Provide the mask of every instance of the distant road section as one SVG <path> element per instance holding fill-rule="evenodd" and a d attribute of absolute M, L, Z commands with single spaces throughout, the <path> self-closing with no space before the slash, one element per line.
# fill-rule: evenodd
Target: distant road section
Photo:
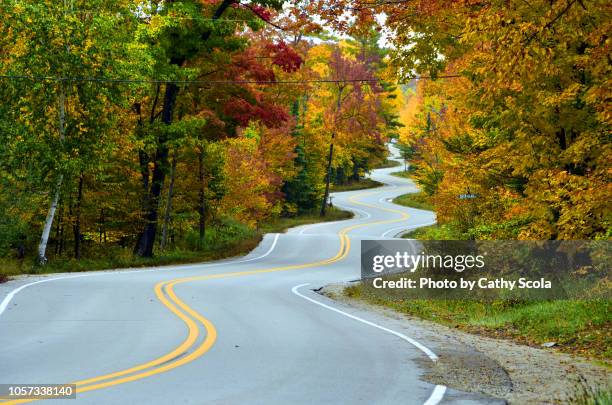
<path fill-rule="evenodd" d="M 334 194 L 334 204 L 357 213 L 352 220 L 298 227 L 280 235 L 267 235 L 259 247 L 245 258 L 198 265 L 173 266 L 165 268 L 59 275 L 52 282 L 45 278 L 12 281 L 0 286 L 0 301 L 4 305 L 0 318 L 0 384 L 76 384 L 77 393 L 71 404 L 397 404 L 483 403 L 477 398 L 422 381 L 423 363 L 436 360 L 436 354 L 425 343 L 381 326 L 362 316 L 358 317 L 312 290 L 333 282 L 356 280 L 360 273 L 360 240 L 390 237 L 402 231 L 435 222 L 434 213 L 390 204 L 392 198 L 418 189 L 411 181 L 390 175 L 396 168 L 374 170 L 372 178 L 386 185 L 380 188 Z M 11 404 L 31 402 L 27 400 L 2 402 Z"/>

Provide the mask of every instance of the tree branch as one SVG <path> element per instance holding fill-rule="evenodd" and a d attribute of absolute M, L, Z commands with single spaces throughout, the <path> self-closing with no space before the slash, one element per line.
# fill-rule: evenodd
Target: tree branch
<path fill-rule="evenodd" d="M 288 30 L 266 19 L 257 12 L 251 5 L 247 4 L 240 3 L 240 5 L 247 8 L 256 16 L 263 21 L 272 26 L 280 30 L 284 31 Z"/>
<path fill-rule="evenodd" d="M 556 16 L 543 27 L 542 31 L 551 28 L 554 23 L 559 20 L 562 16 L 568 12 L 572 5 L 576 3 L 578 1 L 576 0 L 570 0 L 561 12 L 559 12 Z M 527 45 L 528 44 L 538 35 L 538 32 L 536 32 L 530 36 L 527 41 Z"/>

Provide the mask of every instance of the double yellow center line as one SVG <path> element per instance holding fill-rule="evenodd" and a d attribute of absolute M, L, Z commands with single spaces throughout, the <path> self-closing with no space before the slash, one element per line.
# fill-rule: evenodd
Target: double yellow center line
<path fill-rule="evenodd" d="M 138 380 L 171 370 L 191 362 L 205 354 L 215 343 L 217 336 L 216 330 L 212 322 L 194 310 L 177 297 L 174 286 L 190 282 L 261 274 L 325 266 L 343 260 L 350 252 L 351 241 L 347 233 L 355 229 L 378 224 L 394 223 L 408 219 L 408 214 L 398 210 L 379 207 L 355 201 L 357 197 L 374 194 L 378 192 L 372 192 L 359 194 L 349 198 L 352 203 L 389 212 L 401 214 L 401 218 L 392 220 L 370 222 L 351 226 L 341 229 L 338 233 L 340 240 L 340 247 L 335 256 L 321 261 L 266 269 L 224 273 L 173 279 L 156 284 L 154 288 L 157 299 L 187 325 L 188 333 L 186 339 L 177 347 L 169 353 L 148 362 L 116 372 L 74 382 L 77 393 L 81 393 L 105 388 Z M 36 399 L 23 399 L 0 403 L 3 405 L 9 405 L 31 402 Z M 204 336 L 201 342 L 197 343 L 200 336 Z"/>

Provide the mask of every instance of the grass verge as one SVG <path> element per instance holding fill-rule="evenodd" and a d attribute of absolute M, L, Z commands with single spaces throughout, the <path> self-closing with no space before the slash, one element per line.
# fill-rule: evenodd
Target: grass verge
<path fill-rule="evenodd" d="M 537 346 L 547 342 L 555 342 L 555 348 L 563 351 L 603 360 L 609 366 L 612 359 L 612 306 L 610 300 L 582 301 L 561 300 L 540 302 L 522 302 L 500 301 L 495 302 L 427 300 L 406 299 L 396 295 L 382 294 L 379 290 L 360 284 L 345 288 L 344 294 L 349 297 L 390 308 L 401 313 L 415 316 L 469 332 L 497 338 L 508 338 L 520 343 Z M 461 240 L 467 237 L 451 224 L 437 224 L 416 229 L 404 235 L 404 238 L 427 240 Z M 433 210 L 433 206 L 428 202 L 422 192 L 398 196 L 393 203 L 415 208 Z M 596 394 L 602 398 L 609 398 L 609 391 Z M 408 177 L 410 172 L 396 172 L 401 177 Z M 582 402 L 596 404 L 605 402 Z"/>
<path fill-rule="evenodd" d="M 349 297 L 390 308 L 401 313 L 415 316 L 469 332 L 496 338 L 508 338 L 523 344 L 540 345 L 546 342 L 555 342 L 557 348 L 563 351 L 604 360 L 609 362 L 612 358 L 612 306 L 609 300 L 580 301 L 560 300 L 540 302 L 515 302 L 505 301 L 483 302 L 464 300 L 444 300 L 402 299 L 396 296 L 391 296 L 364 284 L 359 284 L 345 288 L 344 294 Z"/>
<path fill-rule="evenodd" d="M 0 283 L 7 281 L 12 276 L 23 274 L 41 274 L 84 271 L 157 266 L 176 264 L 196 263 L 221 259 L 245 254 L 254 249 L 260 242 L 264 233 L 272 233 L 283 232 L 292 227 L 306 224 L 339 220 L 351 218 L 354 214 L 335 208 L 329 208 L 326 217 L 321 218 L 318 213 L 309 213 L 292 217 L 277 218 L 261 223 L 257 231 L 232 221 L 223 224 L 217 228 L 209 228 L 206 235 L 206 247 L 200 250 L 196 249 L 197 241 L 197 235 L 187 235 L 185 243 L 183 247 L 157 253 L 153 258 L 143 258 L 134 256 L 131 248 L 122 248 L 118 246 L 105 246 L 98 251 L 92 253 L 92 257 L 84 258 L 79 260 L 72 258 L 56 258 L 52 260 L 44 267 L 33 267 L 33 258 L 26 258 L 23 262 L 15 259 L 0 258 Z"/>
<path fill-rule="evenodd" d="M 393 203 L 408 207 L 426 210 L 430 210 L 430 211 L 434 209 L 433 205 L 429 202 L 426 194 L 422 192 L 418 192 L 416 193 L 412 193 L 401 195 L 397 197 L 393 200 Z"/>
<path fill-rule="evenodd" d="M 377 168 L 375 169 L 386 168 L 397 167 L 402 165 L 401 163 L 395 160 L 387 159 L 381 164 L 374 168 Z"/>
<path fill-rule="evenodd" d="M 349 182 L 349 183 L 341 185 L 331 185 L 331 191 L 336 192 L 353 191 L 357 190 L 374 188 L 382 186 L 383 184 L 377 181 L 373 180 L 369 178 L 365 178 L 358 181 Z"/>
<path fill-rule="evenodd" d="M 437 224 L 435 225 L 427 226 L 415 229 L 403 235 L 402 238 L 426 240 L 461 240 L 466 239 L 464 234 L 460 232 L 454 227 L 448 224 Z"/>
<path fill-rule="evenodd" d="M 409 170 L 401 170 L 403 171 L 394 172 L 390 174 L 393 175 L 397 177 L 406 178 L 411 178 L 413 172 Z"/>
<path fill-rule="evenodd" d="M 293 217 L 280 217 L 264 223 L 260 225 L 260 230 L 264 233 L 275 233 L 284 232 L 290 228 L 302 225 L 324 222 L 328 222 L 349 219 L 354 216 L 351 212 L 338 209 L 334 207 L 328 207 L 326 216 L 322 218 L 318 212 L 307 213 Z"/>
<path fill-rule="evenodd" d="M 576 391 L 573 396 L 569 398 L 569 402 L 575 405 L 612 405 L 612 390 L 609 388 L 595 388 L 588 386 L 584 381 L 576 387 Z"/>

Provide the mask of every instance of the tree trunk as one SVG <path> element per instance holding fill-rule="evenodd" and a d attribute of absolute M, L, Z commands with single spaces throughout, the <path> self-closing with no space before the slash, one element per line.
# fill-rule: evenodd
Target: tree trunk
<path fill-rule="evenodd" d="M 332 132 L 328 157 L 325 192 L 321 206 L 320 215 L 323 218 L 326 214 L 326 209 L 328 201 L 331 176 L 331 171 L 333 156 L 335 135 L 336 131 L 336 126 L 338 123 L 337 115 L 339 114 L 341 105 L 341 98 L 344 87 L 340 86 L 338 90 L 338 95 L 336 107 L 336 116 L 334 120 L 334 128 Z"/>
<path fill-rule="evenodd" d="M 43 265 L 47 263 L 46 252 L 49 237 L 60 196 L 63 179 L 63 175 L 59 174 L 57 178 L 54 193 L 44 225 L 38 249 L 38 255 L 37 260 L 38 264 Z M 59 124 L 60 144 L 63 144 L 65 137 L 65 96 L 63 83 L 60 83 L 59 96 Z"/>
<path fill-rule="evenodd" d="M 145 221 L 144 228 L 138 240 L 135 251 L 137 255 L 144 257 L 152 257 L 156 235 L 158 218 L 159 200 L 165 178 L 165 174 L 168 164 L 168 156 L 169 152 L 165 137 L 163 135 L 159 140 L 155 155 L 153 161 L 153 170 L 150 188 L 147 195 L 146 207 L 144 217 Z M 169 125 L 172 121 L 176 101 L 179 90 L 178 86 L 174 83 L 169 83 L 166 85 L 161 118 L 162 116 L 162 122 Z M 213 15 L 212 19 L 216 20 L 220 18 L 224 11 L 237 1 L 235 0 L 224 0 L 219 6 Z M 182 66 L 186 59 L 182 56 L 171 58 L 170 65 Z M 207 41 L 213 31 L 205 31 L 201 37 L 201 41 Z"/>
<path fill-rule="evenodd" d="M 61 188 L 63 180 L 63 176 L 59 175 L 56 183 L 54 196 L 51 202 L 51 204 L 44 224 L 40 242 L 38 248 L 38 259 L 37 257 L 38 264 L 42 265 L 46 264 L 47 260 L 46 255 L 46 250 L 50 233 L 52 226 L 60 195 Z"/>
<path fill-rule="evenodd" d="M 81 209 L 83 193 L 83 174 L 79 176 L 78 187 L 77 200 L 75 210 L 75 221 L 73 226 L 74 240 L 74 256 L 77 260 L 81 258 Z"/>
<path fill-rule="evenodd" d="M 200 150 L 198 159 L 199 167 L 198 177 L 199 181 L 199 202 L 198 206 L 199 220 L 199 236 L 198 249 L 203 249 L 205 240 L 205 216 L 206 212 L 205 209 L 205 184 L 204 161 L 204 151 Z"/>
<path fill-rule="evenodd" d="M 167 244 L 168 230 L 171 215 L 172 205 L 172 200 L 174 184 L 176 168 L 177 161 L 176 160 L 176 151 L 173 156 L 170 176 L 170 182 L 167 196 L 166 207 L 162 232 L 162 236 L 160 248 L 164 250 Z"/>
<path fill-rule="evenodd" d="M 100 211 L 99 224 L 98 230 L 99 232 L 99 242 L 101 245 L 102 241 L 102 238 L 104 222 L 104 218 L 103 214 L 104 210 L 102 207 Z"/>
<path fill-rule="evenodd" d="M 330 183 L 331 177 L 331 168 L 333 156 L 334 145 L 335 131 L 332 134 L 329 151 L 327 167 L 326 184 L 323 200 L 321 205 L 320 216 L 323 217 L 326 215 L 326 208 L 328 203 Z"/>
<path fill-rule="evenodd" d="M 61 242 L 63 222 L 63 207 L 61 202 L 62 201 L 58 202 L 58 218 L 56 226 L 55 249 L 55 256 L 58 256 L 61 252 Z"/>
<path fill-rule="evenodd" d="M 156 237 L 158 217 L 159 202 L 167 168 L 169 151 L 165 136 L 161 135 L 159 140 L 154 159 L 150 189 L 146 200 L 145 221 L 144 229 L 139 239 L 138 247 L 136 252 L 139 256 L 146 257 L 152 257 Z M 168 83 L 165 90 L 164 103 L 162 113 L 162 120 L 164 124 L 168 125 L 172 123 L 172 118 L 175 104 L 179 89 L 177 85 L 173 83 Z"/>
<path fill-rule="evenodd" d="M 60 199 L 59 207 L 60 215 L 60 225 L 61 223 L 60 229 L 59 250 L 58 255 L 61 257 L 63 254 L 65 249 L 66 231 L 65 233 L 66 228 L 66 224 L 64 212 L 64 205 Z"/>
<path fill-rule="evenodd" d="M 100 243 L 106 243 L 107 241 L 107 235 L 105 223 L 105 212 L 103 207 L 100 211 Z"/>

